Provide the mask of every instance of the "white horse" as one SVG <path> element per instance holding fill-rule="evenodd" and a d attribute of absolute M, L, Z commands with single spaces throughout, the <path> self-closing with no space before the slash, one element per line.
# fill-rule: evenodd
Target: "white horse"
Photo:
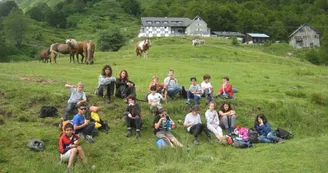
<path fill-rule="evenodd" d="M 205 44 L 205 40 L 202 40 L 198 38 L 192 40 L 192 45 L 194 46 L 198 45 Z"/>

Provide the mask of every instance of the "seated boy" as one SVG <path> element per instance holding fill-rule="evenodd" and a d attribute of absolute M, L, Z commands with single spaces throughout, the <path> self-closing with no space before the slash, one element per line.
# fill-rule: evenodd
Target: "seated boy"
<path fill-rule="evenodd" d="M 203 77 L 203 81 L 204 80 L 201 84 L 202 92 L 202 97 L 205 97 L 206 98 L 206 102 L 207 104 L 212 101 L 214 100 L 213 95 L 213 88 L 210 82 L 211 76 L 207 74 L 206 73 Z"/>
<path fill-rule="evenodd" d="M 186 92 L 185 91 L 183 86 L 181 87 L 178 86 L 178 82 L 176 78 L 174 76 L 174 70 L 170 69 L 168 73 L 168 78 L 167 76 L 164 80 L 164 83 L 167 89 L 167 93 L 169 97 L 175 97 L 177 93 L 180 93 L 180 95 L 184 96 L 184 93 L 182 92 Z"/>
<path fill-rule="evenodd" d="M 73 117 L 68 117 L 70 113 L 74 110 L 77 104 L 85 103 L 87 101 L 85 92 L 83 92 L 84 86 L 85 85 L 81 82 L 78 82 L 77 87 L 74 85 L 65 84 L 65 86 L 67 89 L 68 87 L 71 94 L 71 95 L 67 103 L 67 108 L 66 106 L 65 112 L 63 118 L 64 121 L 73 119 L 71 118 Z"/>
<path fill-rule="evenodd" d="M 197 84 L 197 80 L 196 77 L 192 77 L 190 78 L 191 84 L 189 88 L 189 91 L 187 93 L 187 99 L 186 104 L 190 104 L 190 98 L 193 98 L 194 100 L 194 105 L 198 105 L 198 101 L 201 97 L 202 91 L 201 87 Z"/>
<path fill-rule="evenodd" d="M 137 140 L 140 136 L 140 130 L 142 126 L 142 120 L 141 111 L 139 106 L 135 101 L 135 97 L 128 97 L 127 102 L 128 100 L 128 105 L 123 114 L 127 128 L 128 131 L 127 132 L 126 137 L 130 137 L 132 134 L 132 126 L 135 126 L 136 128 L 136 138 Z"/>
<path fill-rule="evenodd" d="M 151 94 L 149 94 L 147 98 L 148 100 L 149 106 L 150 104 L 150 109 L 153 110 L 153 114 L 154 115 L 155 115 L 155 111 L 154 110 L 158 110 L 158 109 L 162 108 L 162 106 L 160 102 L 162 100 L 166 100 L 166 99 L 162 97 L 162 95 L 156 92 L 156 88 L 157 87 L 153 86 L 151 88 Z"/>
<path fill-rule="evenodd" d="M 73 119 L 73 127 L 75 131 L 75 134 L 77 134 L 83 139 L 90 143 L 92 143 L 94 142 L 93 137 L 94 136 L 96 135 L 97 129 L 95 129 L 95 124 L 92 122 L 90 122 L 90 117 L 85 118 L 87 106 L 83 103 L 82 103 L 78 105 L 77 104 L 78 110 L 78 114 L 75 115 Z"/>
<path fill-rule="evenodd" d="M 66 162 L 68 162 L 68 171 L 70 172 L 72 168 L 73 163 L 75 160 L 77 155 L 81 158 L 83 163 L 86 164 L 87 162 L 84 152 L 79 144 L 79 137 L 73 133 L 73 125 L 70 123 L 69 123 L 64 126 L 64 133 L 61 134 L 59 141 L 59 147 L 60 157 L 61 161 Z"/>

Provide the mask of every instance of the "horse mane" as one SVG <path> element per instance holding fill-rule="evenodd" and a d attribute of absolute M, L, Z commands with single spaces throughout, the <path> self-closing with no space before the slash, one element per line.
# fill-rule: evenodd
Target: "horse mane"
<path fill-rule="evenodd" d="M 74 39 L 70 39 L 72 38 L 66 40 L 66 44 L 67 44 L 71 47 L 75 49 L 78 49 L 79 47 L 78 42 Z"/>

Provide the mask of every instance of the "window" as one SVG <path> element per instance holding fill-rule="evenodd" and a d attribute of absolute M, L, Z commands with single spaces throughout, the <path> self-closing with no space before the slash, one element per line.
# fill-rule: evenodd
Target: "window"
<path fill-rule="evenodd" d="M 160 24 L 162 22 L 159 21 L 155 21 L 156 24 Z"/>
<path fill-rule="evenodd" d="M 146 23 L 151 24 L 153 22 L 151 21 L 146 21 Z"/>
<path fill-rule="evenodd" d="M 310 43 L 310 47 L 313 47 L 315 45 L 312 43 Z"/>
<path fill-rule="evenodd" d="M 163 21 L 164 24 L 167 24 L 169 22 L 167 21 Z"/>

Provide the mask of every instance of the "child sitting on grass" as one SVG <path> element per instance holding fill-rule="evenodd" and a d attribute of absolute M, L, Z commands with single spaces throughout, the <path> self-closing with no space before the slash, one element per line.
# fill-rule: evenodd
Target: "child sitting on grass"
<path fill-rule="evenodd" d="M 192 77 L 190 78 L 191 84 L 189 88 L 189 91 L 187 93 L 187 99 L 186 104 L 190 104 L 190 98 L 193 98 L 194 102 L 194 105 L 198 105 L 198 101 L 201 97 L 202 91 L 201 87 L 197 84 L 197 80 L 196 77 Z"/>
<path fill-rule="evenodd" d="M 69 123 L 64 126 L 64 133 L 61 134 L 59 141 L 59 146 L 60 158 L 62 162 L 68 162 L 68 172 L 70 172 L 72 168 L 72 166 L 76 158 L 76 154 L 77 155 L 81 158 L 83 163 L 86 164 L 87 162 L 84 152 L 81 146 L 79 146 L 79 137 L 73 133 L 73 125 L 70 123 Z"/>
<path fill-rule="evenodd" d="M 259 135 L 258 139 L 259 139 L 260 142 L 267 143 L 276 143 L 280 144 L 285 142 L 284 141 L 283 139 L 278 137 L 274 135 L 274 133 L 271 129 L 271 127 L 267 120 L 267 119 L 264 114 L 258 114 L 255 120 L 254 126 Z"/>
<path fill-rule="evenodd" d="M 151 94 L 149 94 L 147 98 L 148 100 L 149 106 L 150 104 L 150 108 L 153 112 L 153 115 L 155 115 L 156 111 L 154 110 L 158 110 L 162 108 L 163 107 L 160 102 L 161 100 L 165 100 L 162 95 L 156 92 L 156 88 L 157 87 L 153 86 L 151 88 Z"/>
<path fill-rule="evenodd" d="M 222 142 L 223 137 L 223 133 L 221 127 L 220 128 L 220 123 L 217 111 L 215 109 L 215 102 L 210 102 L 209 104 L 209 108 L 206 112 L 205 115 L 207 123 L 207 128 L 214 133 L 217 138 L 220 141 L 218 142 Z"/>
<path fill-rule="evenodd" d="M 64 121 L 73 119 L 71 118 L 73 117 L 68 117 L 71 112 L 76 108 L 76 105 L 83 103 L 85 103 L 87 100 L 85 92 L 83 91 L 84 87 L 84 85 L 82 82 L 78 82 L 77 86 L 68 84 L 65 84 L 65 87 L 68 88 L 69 88 L 69 93 L 70 91 L 71 95 L 68 101 L 67 102 L 67 106 L 65 110 L 65 112 L 63 118 Z"/>
<path fill-rule="evenodd" d="M 94 106 L 90 106 L 90 108 L 89 108 L 91 112 L 91 121 L 95 123 L 95 128 L 100 129 L 98 130 L 103 130 L 108 134 L 110 129 L 108 124 L 101 119 L 99 114 L 97 112 L 100 108 L 101 107 Z"/>

